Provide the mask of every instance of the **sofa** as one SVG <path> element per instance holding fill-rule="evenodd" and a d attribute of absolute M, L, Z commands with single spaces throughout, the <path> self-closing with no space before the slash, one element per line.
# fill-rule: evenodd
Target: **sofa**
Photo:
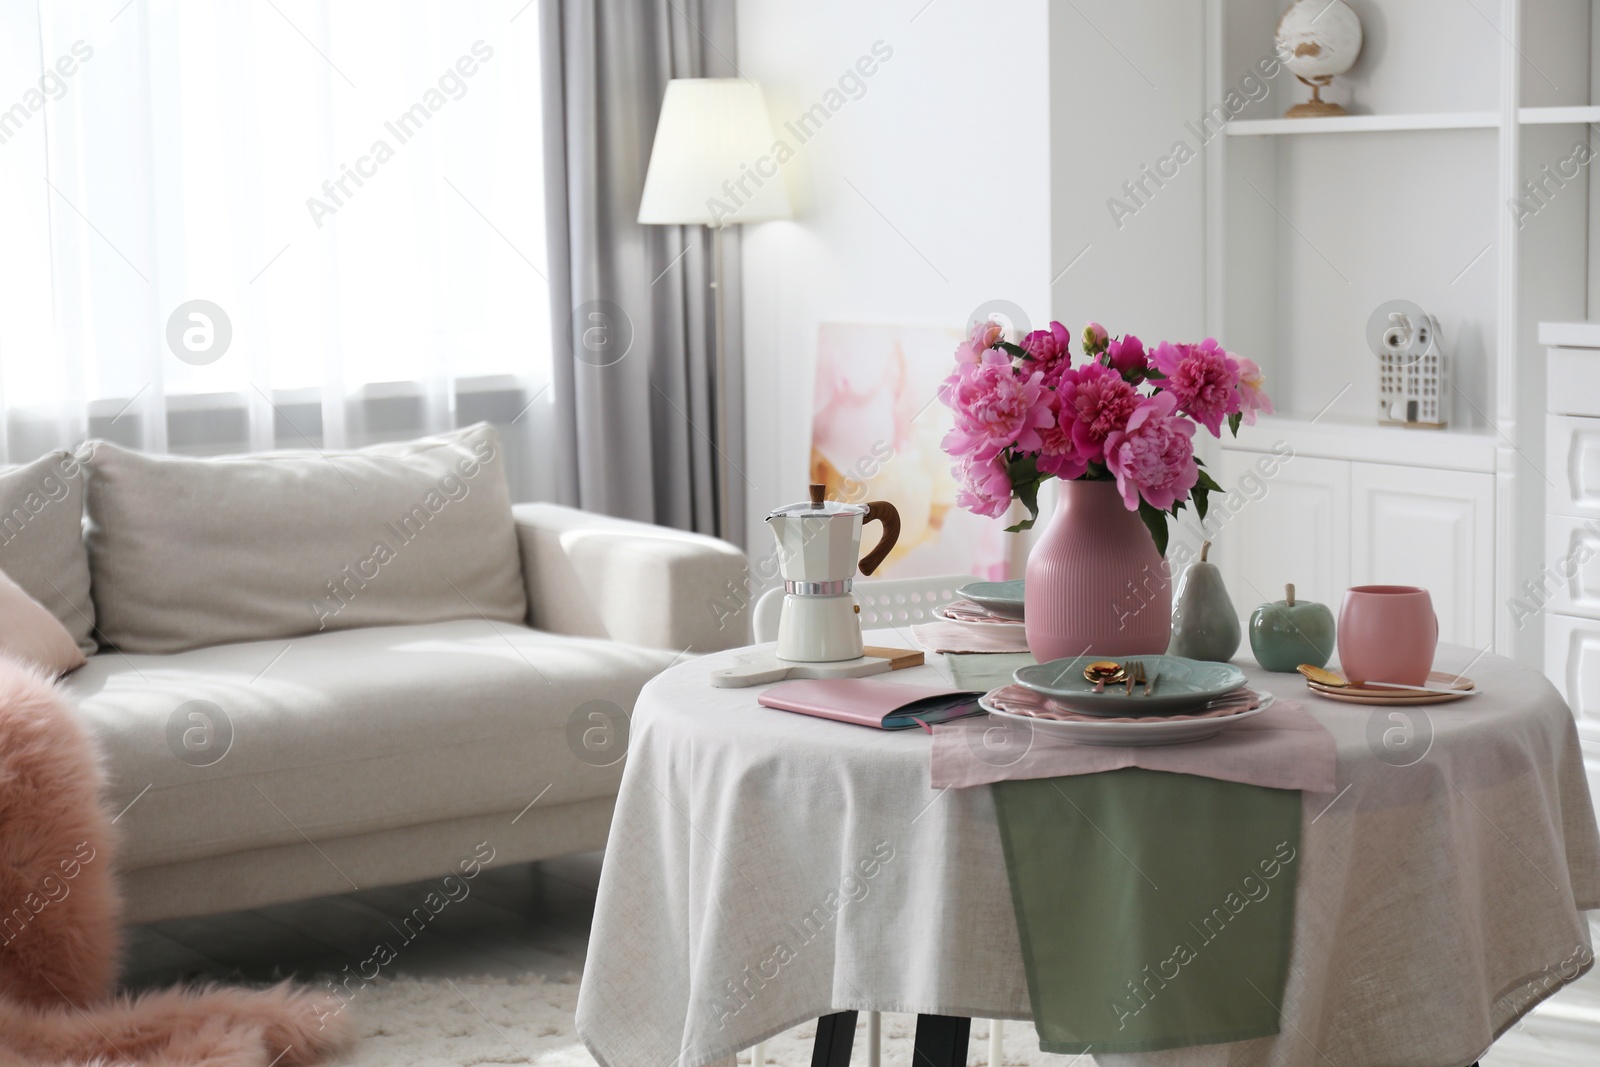
<path fill-rule="evenodd" d="M 207 914 L 444 875 L 471 861 L 522 862 L 603 847 L 618 787 L 631 708 L 644 682 L 678 660 L 746 642 L 749 622 L 725 603 L 748 580 L 743 554 L 716 539 L 546 504 L 510 504 L 499 440 L 482 424 L 432 438 L 347 452 L 289 452 L 210 458 L 142 455 L 99 441 L 0 473 L 0 569 L 67 629 L 88 659 L 60 684 L 103 748 L 121 842 L 118 861 L 129 923 Z"/>

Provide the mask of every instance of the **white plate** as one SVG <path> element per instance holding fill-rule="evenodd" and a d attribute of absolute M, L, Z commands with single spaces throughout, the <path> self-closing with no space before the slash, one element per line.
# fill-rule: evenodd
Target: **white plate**
<path fill-rule="evenodd" d="M 987 694 L 979 700 L 981 708 L 993 715 L 1021 723 L 1076 744 L 1100 746 L 1125 746 L 1136 747 L 1188 743 L 1208 739 L 1235 725 L 1268 709 L 1276 701 L 1273 693 L 1260 691 L 1261 703 L 1254 708 L 1226 718 L 1197 719 L 1174 722 L 1077 722 L 1046 719 L 1001 710 L 989 704 Z"/>
<path fill-rule="evenodd" d="M 933 610 L 933 614 L 940 620 L 961 625 L 968 625 L 981 627 L 1001 633 L 1025 633 L 1025 622 L 1018 620 L 1000 619 L 979 621 L 970 619 L 954 618 L 946 614 L 947 605 L 941 605 Z"/>

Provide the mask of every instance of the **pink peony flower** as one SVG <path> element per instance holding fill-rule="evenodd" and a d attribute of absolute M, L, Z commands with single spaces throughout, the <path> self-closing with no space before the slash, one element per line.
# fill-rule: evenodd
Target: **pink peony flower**
<path fill-rule="evenodd" d="M 1090 363 L 1065 373 L 1059 386 L 1059 422 L 1070 423 L 1072 441 L 1079 456 L 1086 462 L 1104 462 L 1105 442 L 1109 434 L 1124 427 L 1140 401 L 1139 395 L 1116 371 L 1099 363 Z"/>
<path fill-rule="evenodd" d="M 951 471 L 958 481 L 956 500 L 958 506 L 980 515 L 997 518 L 1003 516 L 1009 509 L 1012 497 L 1012 485 L 1003 460 L 996 458 L 981 462 L 969 456 L 961 460 Z"/>
<path fill-rule="evenodd" d="M 943 449 L 954 456 L 970 455 L 976 460 L 989 461 L 1013 445 L 1021 452 L 1037 452 L 1041 446 L 1038 430 L 1054 423 L 1050 410 L 1050 393 L 1042 386 L 1042 372 L 1017 373 L 1002 352 L 999 363 L 988 359 L 979 365 L 963 364 L 941 390 L 941 399 L 955 412 L 954 427 L 944 438 Z"/>
<path fill-rule="evenodd" d="M 1003 337 L 1003 328 L 1001 324 L 993 320 L 973 321 L 970 328 L 968 339 L 960 344 L 955 351 L 958 364 L 977 364 L 984 361 L 984 353 L 992 349 Z"/>
<path fill-rule="evenodd" d="M 1273 414 L 1274 410 L 1270 399 L 1263 389 L 1264 375 L 1260 368 L 1253 360 L 1240 356 L 1235 357 L 1239 370 L 1239 385 L 1240 409 L 1245 423 L 1254 425 L 1257 411 Z"/>
<path fill-rule="evenodd" d="M 1133 335 L 1128 335 L 1110 342 L 1108 346 L 1108 355 L 1111 366 L 1121 374 L 1126 375 L 1136 371 L 1143 371 L 1147 365 L 1147 359 L 1144 347 L 1140 339 Z"/>
<path fill-rule="evenodd" d="M 1141 401 L 1124 429 L 1112 432 L 1105 441 L 1106 465 L 1114 475 L 1128 510 L 1137 510 L 1140 498 L 1159 510 L 1168 511 L 1178 501 L 1185 499 L 1198 481 L 1200 471 L 1194 460 L 1192 438 L 1197 428 L 1191 420 L 1175 414 L 1178 402 L 1172 392 L 1162 392 Z"/>
<path fill-rule="evenodd" d="M 1239 364 L 1213 339 L 1208 339 L 1197 345 L 1174 345 L 1163 342 L 1152 355 L 1152 364 L 1166 376 L 1160 387 L 1174 395 L 1182 411 L 1200 422 L 1215 436 L 1220 436 L 1223 419 L 1241 410 Z"/>
<path fill-rule="evenodd" d="M 1060 415 L 1063 397 L 1060 392 L 1051 393 L 1051 409 L 1054 417 L 1052 425 L 1040 431 L 1041 448 L 1037 463 L 1037 469 L 1044 473 L 1068 480 L 1079 478 L 1087 471 L 1088 460 L 1082 456 L 1072 438 L 1073 417 L 1070 412 L 1064 421 Z"/>
<path fill-rule="evenodd" d="M 1022 346 L 1029 356 L 1033 368 L 1043 372 L 1045 384 L 1053 389 L 1070 365 L 1070 334 L 1060 322 L 1052 322 L 1048 329 L 1033 331 L 1024 338 Z"/>
<path fill-rule="evenodd" d="M 1098 323 L 1092 322 L 1085 327 L 1083 342 L 1085 353 L 1092 356 L 1098 355 L 1106 351 L 1108 340 L 1108 335 L 1106 329 Z"/>

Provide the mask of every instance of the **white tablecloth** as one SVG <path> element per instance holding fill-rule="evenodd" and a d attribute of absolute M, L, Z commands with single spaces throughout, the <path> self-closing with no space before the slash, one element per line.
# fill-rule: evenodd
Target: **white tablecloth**
<path fill-rule="evenodd" d="M 756 689 L 713 689 L 706 677 L 729 653 L 679 665 L 647 685 L 634 712 L 628 759 L 604 866 L 577 1016 L 579 1034 L 607 1067 L 700 1067 L 816 1016 L 849 1009 L 1026 1019 L 1030 1007 L 989 788 L 934 790 L 929 785 L 930 737 L 922 731 L 880 732 L 759 707 Z M 1593 958 L 1581 910 L 1600 907 L 1600 847 L 1571 712 L 1541 674 L 1499 657 L 1442 645 L 1436 666 L 1475 677 L 1485 694 L 1449 704 L 1412 710 L 1417 737 L 1432 732 L 1425 756 L 1409 766 L 1421 742 L 1400 748 L 1388 710 L 1302 697 L 1339 743 L 1339 784 L 1334 794 L 1306 794 L 1292 963 L 1280 1036 L 1232 1044 L 1101 1058 L 1100 1063 L 1158 1067 L 1297 1065 L 1444 1067 L 1469 1063 L 1522 1014 L 1589 966 Z M 1254 686 L 1304 695 L 1299 678 L 1246 667 Z M 937 682 L 941 664 L 885 675 L 890 681 Z"/>

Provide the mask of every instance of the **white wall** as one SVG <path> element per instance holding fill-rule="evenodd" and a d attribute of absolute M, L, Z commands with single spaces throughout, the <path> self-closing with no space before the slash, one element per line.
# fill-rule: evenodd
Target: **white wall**
<path fill-rule="evenodd" d="M 1077 0 L 1054 8 L 1050 21 L 1050 162 L 1054 191 L 1052 218 L 1052 310 L 1055 317 L 1075 328 L 1088 319 L 1099 321 L 1115 334 L 1132 333 L 1146 340 L 1200 340 L 1205 332 L 1204 245 L 1205 163 L 1198 155 L 1186 162 L 1172 157 L 1180 141 L 1194 148 L 1199 139 L 1185 126 L 1203 113 L 1204 85 L 1203 10 L 1197 0 Z M 1149 179 L 1164 158 L 1176 177 Z M 1114 197 L 1133 211 L 1113 213 L 1108 204 Z M 1123 187 L 1128 182 L 1144 184 L 1132 197 Z"/>
<path fill-rule="evenodd" d="M 740 72 L 765 88 L 778 135 L 797 151 L 783 169 L 796 201 L 796 220 L 743 227 L 743 264 L 749 545 L 759 554 L 767 543 L 760 521 L 774 506 L 805 498 L 815 357 L 818 325 L 826 321 L 961 327 L 976 306 L 996 298 L 1014 301 L 1037 321 L 1051 313 L 1050 147 L 1047 6 L 1045 0 L 907 0 L 873 4 L 856 0 L 740 0 L 737 13 Z M 865 81 L 865 92 L 843 104 L 804 144 L 783 125 L 819 102 L 876 44 L 893 52 Z"/>

